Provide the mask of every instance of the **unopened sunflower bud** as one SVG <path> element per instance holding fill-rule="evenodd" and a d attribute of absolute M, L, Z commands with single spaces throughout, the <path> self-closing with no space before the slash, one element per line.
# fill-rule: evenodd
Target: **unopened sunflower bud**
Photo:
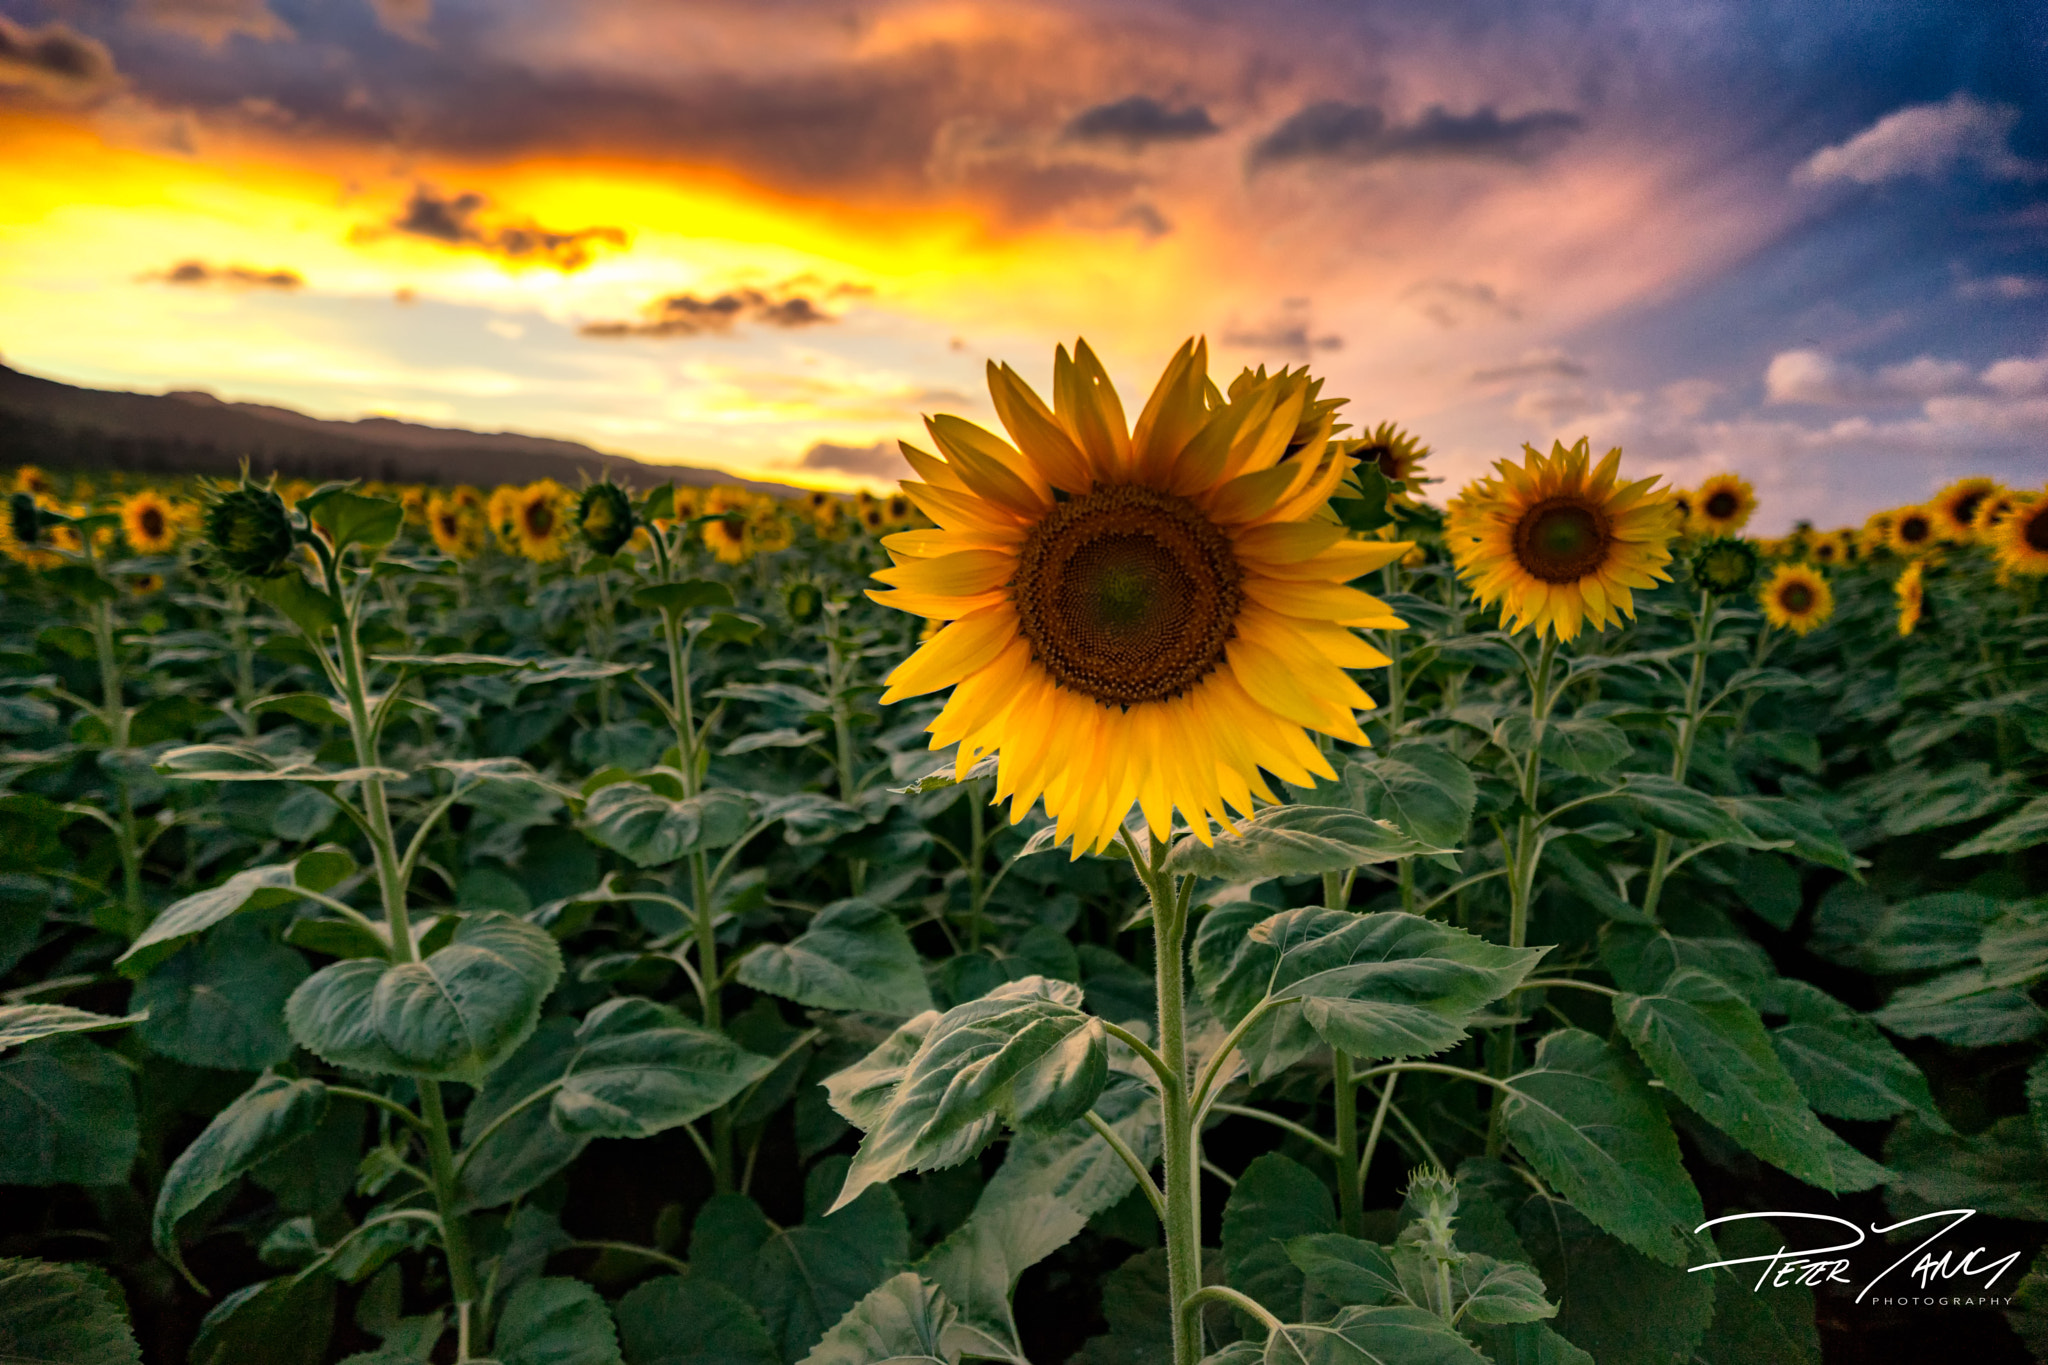
<path fill-rule="evenodd" d="M 796 580 L 787 584 L 784 589 L 784 609 L 790 620 L 797 624 L 808 624 L 817 620 L 822 613 L 824 605 L 824 594 L 816 583 L 806 580 Z"/>
<path fill-rule="evenodd" d="M 579 497 L 575 515 L 577 528 L 585 543 L 594 553 L 607 556 L 618 553 L 630 539 L 636 526 L 630 500 L 624 490 L 607 481 L 587 486 Z"/>
<path fill-rule="evenodd" d="M 1761 556 L 1756 547 L 1744 540 L 1728 536 L 1707 541 L 1696 550 L 1690 561 L 1691 578 L 1700 589 L 1724 596 L 1746 595 L 1757 581 L 1761 567 Z"/>
<path fill-rule="evenodd" d="M 219 563 L 232 573 L 256 577 L 272 577 L 284 566 L 292 552 L 294 543 L 291 521 L 281 498 L 272 490 L 246 482 L 218 494 L 206 509 L 205 527 L 208 544 Z"/>

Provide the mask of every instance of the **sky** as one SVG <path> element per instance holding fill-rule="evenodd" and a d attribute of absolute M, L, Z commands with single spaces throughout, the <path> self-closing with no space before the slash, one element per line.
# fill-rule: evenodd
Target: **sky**
<path fill-rule="evenodd" d="M 1625 469 L 1687 484 L 1732 469 L 1759 486 L 1758 531 L 1850 523 L 1974 472 L 2029 486 L 2048 480 L 2048 10 L 2036 0 L 1984 3 L 1441 0 L 1428 6 L 1367 0 L 0 0 L 0 359 L 51 379 L 152 392 L 189 388 L 346 419 L 366 415 L 567 437 L 620 453 L 837 487 L 894 478 L 930 412 L 993 423 L 983 367 L 1002 359 L 1048 390 L 1053 346 L 1085 335 L 1135 411 L 1180 340 L 1205 334 L 1220 382 L 1245 365 L 1310 364 L 1358 425 L 1397 421 L 1432 445 L 1438 500 L 1527 441 L 1623 446 Z"/>

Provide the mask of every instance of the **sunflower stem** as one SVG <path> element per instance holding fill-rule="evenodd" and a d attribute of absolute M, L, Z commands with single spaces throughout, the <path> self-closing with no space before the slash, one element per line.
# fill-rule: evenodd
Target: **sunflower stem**
<path fill-rule="evenodd" d="M 1541 770 L 1541 751 L 1548 719 L 1555 697 L 1550 686 L 1559 642 L 1554 632 L 1546 631 L 1537 664 L 1529 678 L 1531 694 L 1529 746 L 1520 770 L 1523 813 L 1518 817 L 1512 847 L 1504 850 L 1508 862 L 1510 902 L 1509 947 L 1525 947 L 1535 878 L 1542 845 L 1539 817 L 1536 812 Z M 1509 1023 L 1494 1035 L 1490 1064 L 1497 1076 L 1506 1077 L 1514 1065 L 1515 1026 Z M 1505 1146 L 1504 1109 L 1497 1101 L 1491 1108 L 1487 1140 L 1487 1154 L 1497 1160 Z"/>
<path fill-rule="evenodd" d="M 1695 617 L 1695 640 L 1684 713 L 1670 775 L 1676 782 L 1685 780 L 1699 726 L 1703 718 L 1701 704 L 1708 657 L 1716 621 L 1716 600 L 1712 592 L 1702 591 L 1699 611 Z M 1668 831 L 1659 831 L 1656 836 L 1652 863 L 1644 893 L 1644 914 L 1654 920 L 1666 877 L 1670 869 L 1673 835 Z"/>
<path fill-rule="evenodd" d="M 1352 1058 L 1341 1049 L 1333 1051 L 1336 1153 L 1335 1158 L 1341 1231 L 1352 1237 L 1363 1237 L 1363 1217 L 1356 1085 L 1352 1073 Z"/>

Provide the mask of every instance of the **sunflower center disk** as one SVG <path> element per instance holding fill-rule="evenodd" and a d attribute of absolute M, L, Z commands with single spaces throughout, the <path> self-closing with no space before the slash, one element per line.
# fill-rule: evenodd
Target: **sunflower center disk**
<path fill-rule="evenodd" d="M 1221 662 L 1242 600 L 1240 569 L 1226 536 L 1185 500 L 1138 486 L 1108 488 L 1061 504 L 1035 528 L 1022 547 L 1013 592 L 1022 631 L 1033 647 L 1034 658 L 1060 683 L 1108 704 L 1129 705 L 1172 698 L 1196 684 Z"/>
<path fill-rule="evenodd" d="M 1704 509 L 1709 517 L 1718 520 L 1726 520 L 1733 517 L 1738 509 L 1739 505 L 1736 495 L 1730 492 L 1720 491 L 1710 496 L 1706 503 Z"/>
<path fill-rule="evenodd" d="M 2031 512 L 2022 530 L 2022 537 L 2029 548 L 2037 552 L 2048 553 L 2048 511 Z"/>
<path fill-rule="evenodd" d="M 1604 563 L 1613 538 L 1608 520 L 1600 509 L 1573 498 L 1552 498 L 1530 508 L 1515 526 L 1514 552 L 1522 567 L 1537 579 L 1552 583 L 1574 582 L 1597 570 Z"/>
<path fill-rule="evenodd" d="M 1814 597 L 1811 589 L 1804 584 L 1794 583 L 1784 588 L 1781 598 L 1781 604 L 1788 612 L 1799 614 L 1808 611 L 1814 604 Z"/>

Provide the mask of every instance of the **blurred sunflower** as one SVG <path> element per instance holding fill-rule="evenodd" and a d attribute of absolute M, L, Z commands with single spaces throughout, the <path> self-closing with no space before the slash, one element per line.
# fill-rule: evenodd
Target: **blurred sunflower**
<path fill-rule="evenodd" d="M 794 542 L 794 528 L 780 503 L 772 497 L 763 497 L 757 503 L 748 520 L 748 532 L 752 539 L 757 553 L 774 553 L 788 548 Z"/>
<path fill-rule="evenodd" d="M 1133 429 L 1103 367 L 1085 343 L 1056 350 L 1051 408 L 1007 366 L 988 366 L 993 405 L 1014 443 L 955 416 L 927 420 L 942 459 L 904 444 L 917 478 L 902 487 L 938 528 L 897 533 L 883 541 L 896 565 L 876 575 L 893 590 L 871 592 L 875 601 L 948 623 L 891 674 L 884 702 L 954 688 L 931 730 L 933 748 L 958 743 L 958 773 L 989 753 L 1000 753 L 996 800 L 1009 799 L 1014 823 L 1042 797 L 1059 841 L 1098 850 L 1114 838 L 1135 802 L 1156 839 L 1169 836 L 1177 809 L 1201 840 L 1274 796 L 1260 770 L 1301 786 L 1332 771 L 1306 729 L 1363 744 L 1354 711 L 1373 704 L 1345 671 L 1387 662 L 1349 627 L 1400 628 L 1386 604 L 1344 585 L 1406 553 L 1406 544 L 1351 541 L 1326 504 L 1354 461 L 1330 445 L 1334 407 L 1304 371 L 1244 372 L 1224 395 L 1208 382 L 1206 344 L 1190 339 L 1174 355 Z"/>
<path fill-rule="evenodd" d="M 33 570 L 44 571 L 62 564 L 64 559 L 52 548 L 51 529 L 43 524 L 36 496 L 24 490 L 13 494 L 8 502 L 6 517 L 0 519 L 0 552 Z"/>
<path fill-rule="evenodd" d="M 1959 543 L 1973 540 L 1975 517 L 1985 502 L 2000 490 L 1995 480 L 1983 477 L 1970 477 L 1953 482 L 1939 492 L 1926 508 L 1933 516 L 1936 534 L 1942 538 Z"/>
<path fill-rule="evenodd" d="M 412 525 L 421 526 L 426 524 L 427 509 L 430 498 L 429 490 L 419 485 L 406 485 L 399 491 L 398 499 L 403 510 L 405 522 Z"/>
<path fill-rule="evenodd" d="M 162 575 L 153 573 L 127 575 L 124 579 L 124 585 L 130 594 L 136 596 L 146 596 L 159 591 L 165 586 L 165 580 Z"/>
<path fill-rule="evenodd" d="M 516 485 L 500 485 L 493 490 L 486 504 L 486 517 L 493 536 L 500 549 L 509 556 L 520 552 L 515 522 L 518 503 L 522 490 Z"/>
<path fill-rule="evenodd" d="M 1895 552 L 1905 555 L 1923 554 L 1934 548 L 1938 529 L 1933 515 L 1927 508 L 1915 506 L 1897 509 L 1892 515 L 1888 543 Z"/>
<path fill-rule="evenodd" d="M 1557 442 L 1547 457 L 1526 445 L 1523 465 L 1498 461 L 1499 477 L 1480 479 L 1476 492 L 1448 522 L 1445 535 L 1460 573 L 1486 608 L 1500 604 L 1508 630 L 1552 630 L 1562 640 L 1574 639 L 1583 622 L 1600 629 L 1634 615 L 1632 592 L 1666 579 L 1677 516 L 1670 500 L 1652 478 L 1618 485 L 1619 447 L 1592 468 L 1589 443 L 1583 439 L 1569 450 Z"/>
<path fill-rule="evenodd" d="M 1834 604 L 1832 591 L 1824 577 L 1808 564 L 1785 564 L 1779 566 L 1759 594 L 1765 616 L 1772 625 L 1788 629 L 1802 637 L 1827 620 L 1833 614 Z"/>
<path fill-rule="evenodd" d="M 1815 534 L 1809 546 L 1809 553 L 1815 562 L 1826 567 L 1834 567 L 1847 562 L 1851 553 L 1853 542 L 1846 532 L 1835 531 Z"/>
<path fill-rule="evenodd" d="M 630 496 L 623 488 L 606 479 L 585 487 L 575 500 L 573 514 L 574 525 L 586 545 L 594 554 L 608 556 L 617 554 L 628 545 L 636 528 L 636 520 Z"/>
<path fill-rule="evenodd" d="M 32 464 L 24 464 L 15 471 L 13 482 L 13 491 L 25 493 L 36 499 L 47 503 L 55 497 L 55 486 L 47 472 Z"/>
<path fill-rule="evenodd" d="M 466 500 L 462 495 L 465 490 L 458 489 L 451 495 L 434 494 L 428 501 L 426 513 L 428 529 L 437 548 L 443 554 L 455 560 L 469 560 L 481 552 L 487 542 L 488 530 L 480 499 Z"/>
<path fill-rule="evenodd" d="M 702 539 L 720 562 L 735 565 L 746 561 L 754 551 L 749 521 L 745 515 L 736 510 L 727 515 L 706 521 L 702 524 Z"/>
<path fill-rule="evenodd" d="M 184 518 L 176 507 L 153 490 L 145 489 L 126 498 L 120 506 L 121 525 L 128 544 L 135 553 L 145 555 L 165 553 L 175 547 L 184 523 Z"/>
<path fill-rule="evenodd" d="M 1972 525 L 1976 540 L 1995 547 L 1999 528 L 2005 520 L 2029 501 L 2028 495 L 2001 488 L 1986 498 L 1977 510 Z"/>
<path fill-rule="evenodd" d="M 802 501 L 803 511 L 821 536 L 832 537 L 841 527 L 842 499 L 827 490 L 810 490 Z"/>
<path fill-rule="evenodd" d="M 1703 590 L 1726 596 L 1744 595 L 1753 588 L 1761 572 L 1761 556 L 1755 545 L 1738 538 L 1716 538 L 1701 545 L 1694 553 L 1691 562 L 1691 576 L 1695 584 Z"/>
<path fill-rule="evenodd" d="M 1670 500 L 1677 517 L 1673 534 L 1679 536 L 1691 535 L 1695 531 L 1694 518 L 1694 499 L 1691 490 L 1675 489 L 1671 492 Z"/>
<path fill-rule="evenodd" d="M 1923 562 L 1917 559 L 1910 562 L 1893 585 L 1898 607 L 1897 629 L 1901 637 L 1911 636 L 1922 619 L 1924 604 Z"/>
<path fill-rule="evenodd" d="M 863 491 L 856 500 L 856 519 L 863 529 L 872 534 L 878 535 L 889 529 L 886 506 L 884 502 Z"/>
<path fill-rule="evenodd" d="M 1708 478 L 1693 492 L 1692 519 L 1695 530 L 1712 535 L 1732 535 L 1746 524 L 1756 509 L 1758 500 L 1748 481 L 1730 472 Z"/>
<path fill-rule="evenodd" d="M 2035 495 L 2023 502 L 1997 526 L 1994 545 L 2000 568 L 2007 573 L 2038 576 L 2048 574 L 2048 492 Z"/>
<path fill-rule="evenodd" d="M 899 493 L 890 496 L 884 503 L 884 516 L 886 526 L 893 529 L 910 527 L 914 525 L 918 519 L 917 508 L 910 498 Z"/>
<path fill-rule="evenodd" d="M 1391 421 L 1375 426 L 1350 447 L 1350 454 L 1362 464 L 1373 464 L 1385 478 L 1404 485 L 1403 490 L 1396 494 L 1397 501 L 1414 502 L 1424 481 L 1423 467 L 1432 449 Z"/>
<path fill-rule="evenodd" d="M 1873 557 L 1889 549 L 1891 530 L 1895 518 L 1893 512 L 1881 511 L 1870 516 L 1856 535 L 1860 549 L 1866 557 Z"/>
<path fill-rule="evenodd" d="M 512 534 L 518 553 L 535 563 L 550 563 L 564 558 L 573 529 L 573 495 L 552 479 L 543 478 L 518 491 L 512 507 Z"/>

